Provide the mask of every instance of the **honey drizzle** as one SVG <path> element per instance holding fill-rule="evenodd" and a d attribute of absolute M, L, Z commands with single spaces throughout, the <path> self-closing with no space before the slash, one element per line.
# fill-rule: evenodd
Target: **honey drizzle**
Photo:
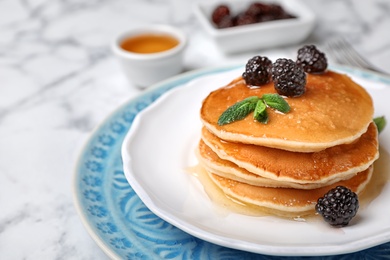
<path fill-rule="evenodd" d="M 216 212 L 221 215 L 227 215 L 232 212 L 245 215 L 258 217 L 271 216 L 275 216 L 297 221 L 307 221 L 318 215 L 313 211 L 307 212 L 299 216 L 293 213 L 287 213 L 274 210 L 243 202 L 226 194 L 213 182 L 204 168 L 200 164 L 187 169 L 190 174 L 197 178 L 202 185 L 206 193 L 212 202 L 214 203 Z M 390 155 L 386 150 L 380 147 L 380 157 L 374 164 L 374 171 L 371 179 L 364 190 L 359 194 L 360 210 L 363 210 L 368 207 L 370 203 L 379 196 L 383 188 L 390 181 Z"/>
<path fill-rule="evenodd" d="M 378 197 L 386 184 L 390 181 L 390 154 L 383 148 L 381 146 L 379 150 L 380 156 L 374 163 L 374 170 L 373 175 L 370 181 L 366 187 L 359 196 L 360 210 L 368 207 L 370 203 Z"/>
<path fill-rule="evenodd" d="M 289 219 L 293 219 L 297 221 L 305 221 L 309 217 L 315 215 L 314 211 L 307 212 L 302 215 L 298 215 L 295 213 L 291 213 L 279 211 L 255 205 L 245 202 L 239 200 L 225 193 L 213 182 L 204 168 L 200 165 L 196 165 L 196 166 L 188 168 L 188 172 L 198 179 L 202 185 L 206 193 L 215 206 L 215 210 L 217 214 L 225 216 L 232 212 L 244 215 L 257 217 L 272 216 L 276 215 L 280 217 Z"/>

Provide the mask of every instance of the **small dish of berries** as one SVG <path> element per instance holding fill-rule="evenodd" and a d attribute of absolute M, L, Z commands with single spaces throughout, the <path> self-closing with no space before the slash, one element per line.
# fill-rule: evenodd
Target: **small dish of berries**
<path fill-rule="evenodd" d="M 313 29 L 315 24 L 315 14 L 299 0 L 271 0 L 249 1 L 225 0 L 218 3 L 212 2 L 213 3 L 200 2 L 195 7 L 195 14 L 198 19 L 205 30 L 215 41 L 218 47 L 225 53 L 235 53 L 249 51 L 254 51 L 266 48 L 296 44 L 306 39 Z"/>

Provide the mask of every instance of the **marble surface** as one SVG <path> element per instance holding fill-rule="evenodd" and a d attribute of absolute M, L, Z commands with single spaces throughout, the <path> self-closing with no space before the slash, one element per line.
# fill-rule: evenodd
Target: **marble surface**
<path fill-rule="evenodd" d="M 184 60 L 185 70 L 190 70 L 233 63 L 244 63 L 256 53 L 245 53 L 229 56 L 222 54 L 202 29 L 192 12 L 193 1 L 185 0 L 111 0 L 68 0 L 2 0 L 0 4 L 0 223 L 0 259 L 104 259 L 108 258 L 92 239 L 82 224 L 73 204 L 72 189 L 75 164 L 81 151 L 94 129 L 116 108 L 141 92 L 127 81 L 109 47 L 112 38 L 121 31 L 140 24 L 159 23 L 170 24 L 180 28 L 190 37 Z M 340 35 L 353 43 L 354 47 L 378 67 L 390 72 L 390 2 L 386 0 L 339 0 L 319 1 L 303 0 L 318 15 L 318 22 L 315 29 L 306 42 L 321 45 L 329 39 Z M 261 55 L 294 57 L 298 46 L 290 46 L 285 48 L 261 50 Z"/>

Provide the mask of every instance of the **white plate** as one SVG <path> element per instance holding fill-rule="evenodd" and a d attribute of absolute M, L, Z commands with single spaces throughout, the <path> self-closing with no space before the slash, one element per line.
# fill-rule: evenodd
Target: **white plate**
<path fill-rule="evenodd" d="M 201 123 L 199 117 L 199 111 L 202 101 L 210 91 L 226 84 L 242 73 L 242 68 L 228 72 L 199 78 L 182 87 L 176 88 L 166 93 L 150 106 L 137 115 L 130 130 L 124 140 L 122 147 L 122 156 L 125 175 L 129 183 L 148 208 L 166 221 L 195 236 L 210 242 L 228 247 L 259 253 L 278 255 L 330 255 L 357 251 L 390 241 L 390 208 L 387 201 L 390 196 L 390 185 L 385 185 L 380 195 L 359 212 L 356 223 L 340 229 L 332 228 L 321 221 L 299 222 L 270 216 L 252 217 L 235 213 L 221 214 L 217 211 L 216 207 L 203 190 L 197 179 L 186 172 L 187 168 L 196 164 L 194 152 L 200 136 Z M 357 82 L 366 87 L 372 96 L 375 104 L 375 116 L 385 115 L 389 121 L 390 115 L 387 102 L 390 96 L 389 80 L 380 81 L 363 71 L 360 75 L 351 75 Z M 382 156 L 388 159 L 390 148 L 390 131 L 389 126 L 380 135 Z"/>

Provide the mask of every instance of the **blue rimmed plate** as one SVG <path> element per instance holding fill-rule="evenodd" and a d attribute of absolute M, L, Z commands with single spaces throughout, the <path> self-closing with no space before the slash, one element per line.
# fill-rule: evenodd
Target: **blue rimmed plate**
<path fill-rule="evenodd" d="M 210 75 L 222 73 L 237 68 L 225 67 L 202 70 L 186 73 L 161 83 L 119 108 L 104 121 L 96 130 L 86 145 L 79 159 L 74 180 L 74 195 L 76 207 L 83 222 L 92 237 L 109 257 L 119 259 L 273 259 L 273 257 L 236 250 L 210 243 L 190 235 L 158 217 L 148 209 L 128 183 L 124 175 L 121 154 L 121 146 L 124 138 L 131 126 L 136 115 L 151 104 L 164 93 L 171 89 L 180 87 L 193 80 Z M 334 69 L 346 72 L 355 77 L 372 82 L 385 85 L 390 85 L 390 79 L 368 72 L 350 68 L 338 67 Z M 367 255 L 380 257 L 387 254 L 390 249 L 390 242 L 356 253 L 345 255 L 349 257 L 363 257 Z M 381 240 L 374 244 L 379 244 L 386 241 Z"/>

